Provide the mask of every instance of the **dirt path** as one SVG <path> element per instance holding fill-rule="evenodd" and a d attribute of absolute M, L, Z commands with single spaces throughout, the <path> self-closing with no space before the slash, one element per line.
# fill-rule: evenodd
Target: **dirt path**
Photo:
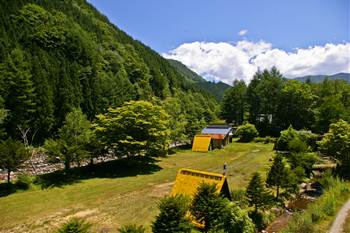
<path fill-rule="evenodd" d="M 350 198 L 343 206 L 339 212 L 338 213 L 335 220 L 334 221 L 329 231 L 329 233 L 342 233 L 343 231 L 343 226 L 345 222 L 348 212 L 349 210 L 350 212 Z"/>

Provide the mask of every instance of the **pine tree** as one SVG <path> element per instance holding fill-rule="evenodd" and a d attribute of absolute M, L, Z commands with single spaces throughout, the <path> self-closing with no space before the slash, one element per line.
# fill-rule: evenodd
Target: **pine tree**
<path fill-rule="evenodd" d="M 225 221 L 223 219 L 227 217 L 228 211 L 227 200 L 218 194 L 216 190 L 216 186 L 204 183 L 199 186 L 196 193 L 193 198 L 190 209 L 192 214 L 198 223 L 204 224 L 204 231 L 208 232 L 210 230 L 215 228 L 216 229 L 221 228 Z"/>
<path fill-rule="evenodd" d="M 35 110 L 35 91 L 33 86 L 31 73 L 30 70 L 30 66 L 25 56 L 25 54 L 20 48 L 16 48 L 9 54 L 6 60 L 0 68 L 0 74 L 4 79 L 5 85 L 7 90 L 5 91 L 3 96 L 5 100 L 5 108 L 11 111 L 7 119 L 7 124 L 6 126 L 8 135 L 14 138 L 18 138 L 18 128 L 30 128 L 33 121 Z"/>
<path fill-rule="evenodd" d="M 273 163 L 268 173 L 268 176 L 266 181 L 267 185 L 276 187 L 276 199 L 280 198 L 279 197 L 281 187 L 288 187 L 289 179 L 288 177 L 289 175 L 288 169 L 286 168 L 282 155 L 278 154 L 277 154 L 274 159 Z"/>
<path fill-rule="evenodd" d="M 250 206 L 254 206 L 255 212 L 257 213 L 259 208 L 264 208 L 270 205 L 270 194 L 266 189 L 264 184 L 259 173 L 255 172 L 257 173 L 254 173 L 252 178 L 250 181 L 248 186 L 246 190 L 246 195 L 248 199 Z"/>
<path fill-rule="evenodd" d="M 152 226 L 153 233 L 182 233 L 191 232 L 189 221 L 186 216 L 188 209 L 188 200 L 183 196 L 170 196 L 162 199 L 159 205 L 160 212 Z"/>

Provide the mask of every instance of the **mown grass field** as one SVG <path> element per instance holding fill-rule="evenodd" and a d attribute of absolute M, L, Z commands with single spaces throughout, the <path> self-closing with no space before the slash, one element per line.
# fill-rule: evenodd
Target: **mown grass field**
<path fill-rule="evenodd" d="M 253 172 L 261 171 L 264 176 L 268 169 L 273 155 L 273 144 L 251 143 L 240 143 L 234 142 L 224 149 L 212 151 L 208 153 L 196 153 L 189 151 L 180 151 L 168 157 L 159 159 L 152 164 L 139 164 L 134 167 L 132 163 L 117 162 L 99 166 L 107 166 L 108 173 L 96 173 L 96 176 L 83 177 L 70 184 L 64 184 L 60 186 L 43 189 L 36 186 L 30 190 L 9 195 L 5 197 L 0 197 L 0 232 L 52 232 L 63 222 L 73 216 L 85 218 L 93 224 L 93 230 L 100 232 L 116 232 L 121 225 L 132 223 L 145 225 L 149 231 L 149 226 L 157 212 L 157 203 L 161 197 L 169 193 L 179 168 L 190 168 L 222 173 L 222 167 L 225 161 L 228 165 L 228 180 L 231 191 L 245 188 Z"/>

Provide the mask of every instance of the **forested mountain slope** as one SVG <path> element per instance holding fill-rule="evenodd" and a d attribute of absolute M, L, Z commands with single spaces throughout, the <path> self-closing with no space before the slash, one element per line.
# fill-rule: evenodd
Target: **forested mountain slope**
<path fill-rule="evenodd" d="M 6 109 L 8 113 L 4 123 L 7 135 L 14 138 L 19 138 L 19 129 L 30 129 L 30 137 L 35 136 L 35 141 L 40 142 L 46 138 L 53 136 L 61 125 L 66 114 L 76 107 L 80 107 L 91 121 L 99 113 L 104 112 L 110 107 L 120 106 L 124 101 L 142 99 L 166 106 L 168 113 L 174 117 L 181 117 L 186 121 L 185 129 L 189 131 L 199 128 L 214 117 L 217 111 L 217 103 L 213 96 L 199 88 L 184 75 L 179 73 L 169 62 L 151 49 L 140 42 L 135 40 L 112 24 L 92 6 L 84 0 L 0 0 L 0 109 Z"/>
<path fill-rule="evenodd" d="M 217 100 L 221 100 L 223 96 L 225 91 L 231 87 L 231 86 L 225 83 L 221 82 L 216 83 L 207 81 L 196 73 L 191 70 L 179 61 L 171 59 L 168 59 L 168 60 L 172 66 L 176 68 L 180 73 L 184 75 L 185 78 L 189 78 L 189 80 L 193 82 L 198 86 L 203 89 L 215 96 Z"/>

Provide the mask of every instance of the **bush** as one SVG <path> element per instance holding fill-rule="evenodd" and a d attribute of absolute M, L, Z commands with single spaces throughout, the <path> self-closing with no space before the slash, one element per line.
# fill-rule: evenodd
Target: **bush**
<path fill-rule="evenodd" d="M 145 232 L 145 228 L 142 226 L 138 226 L 134 224 L 130 224 L 132 225 L 126 225 L 121 227 L 119 230 L 120 233 L 143 233 Z"/>
<path fill-rule="evenodd" d="M 320 135 L 312 133 L 311 131 L 304 130 L 301 130 L 297 131 L 298 135 L 301 140 L 302 141 L 306 143 L 309 148 L 313 151 L 316 151 L 317 149 L 317 142 L 320 137 Z"/>
<path fill-rule="evenodd" d="M 86 233 L 90 232 L 89 229 L 91 228 L 91 224 L 85 222 L 84 220 L 76 218 L 72 218 L 66 223 L 58 230 L 58 233 Z"/>
<path fill-rule="evenodd" d="M 20 174 L 17 178 L 17 180 L 15 184 L 18 189 L 26 190 L 30 188 L 32 181 L 31 177 L 27 175 L 23 174 Z"/>
<path fill-rule="evenodd" d="M 235 134 L 239 139 L 242 142 L 249 142 L 253 140 L 254 138 L 258 136 L 258 132 L 253 124 L 247 123 L 245 123 L 237 128 L 237 130 Z"/>
<path fill-rule="evenodd" d="M 306 152 L 308 148 L 307 144 L 301 139 L 297 131 L 291 126 L 286 130 L 281 131 L 281 134 L 276 143 L 274 149 L 280 151 L 286 151 L 299 153 L 300 152 Z"/>

